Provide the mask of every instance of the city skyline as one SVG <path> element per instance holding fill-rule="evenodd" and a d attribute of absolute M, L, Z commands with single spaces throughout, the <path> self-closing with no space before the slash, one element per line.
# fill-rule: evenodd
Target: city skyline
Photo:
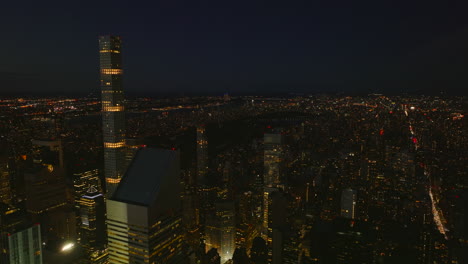
<path fill-rule="evenodd" d="M 94 3 L 92 9 L 84 3 L 33 3 L 22 8 L 11 2 L 6 5 L 13 22 L 5 41 L 0 43 L 0 92 L 0 264 L 148 264 L 468 264 L 468 141 L 467 102 L 468 18 L 463 11 L 466 3 L 417 4 L 328 2 L 321 0 L 306 3 L 177 1 L 138 4 L 117 0 L 111 3 Z"/>

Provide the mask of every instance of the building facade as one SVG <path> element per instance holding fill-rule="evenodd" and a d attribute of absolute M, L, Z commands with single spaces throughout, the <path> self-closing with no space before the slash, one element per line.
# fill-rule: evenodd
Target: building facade
<path fill-rule="evenodd" d="M 13 233 L 7 235 L 8 247 L 7 251 L 8 253 L 8 260 L 5 264 L 22 264 L 26 263 L 31 264 L 42 264 L 42 251 L 41 232 L 40 225 L 38 224 L 33 226 L 17 232 Z"/>
<path fill-rule="evenodd" d="M 265 134 L 264 137 L 264 186 L 269 187 L 274 187 L 278 186 L 281 182 L 281 172 L 282 150 L 282 143 L 283 139 L 281 134 Z"/>
<path fill-rule="evenodd" d="M 183 253 L 182 245 L 183 239 L 180 194 L 180 169 L 178 153 L 174 151 L 145 148 L 139 150 L 113 196 L 107 202 L 107 219 L 109 263 L 114 264 L 140 263 L 171 264 L 182 263 L 186 257 Z"/>
<path fill-rule="evenodd" d="M 349 189 L 345 189 L 342 191 L 341 200 L 341 216 L 345 218 L 354 219 L 356 218 L 356 204 L 357 198 L 356 191 L 352 189 L 348 188 Z"/>
<path fill-rule="evenodd" d="M 206 231 L 206 245 L 208 246 L 208 250 L 212 248 L 216 248 L 221 258 L 222 264 L 232 258 L 234 251 L 236 247 L 235 242 L 236 231 L 235 224 L 235 207 L 234 202 L 228 201 L 219 201 L 215 203 L 216 213 L 213 215 L 207 218 Z"/>
<path fill-rule="evenodd" d="M 80 228 L 81 234 L 81 243 L 85 249 L 89 252 L 93 252 L 95 250 L 104 248 L 106 240 L 105 217 L 105 210 L 104 197 L 95 187 L 91 186 L 88 189 L 85 195 L 82 196 L 79 202 L 80 206 L 80 210 L 81 224 Z"/>
<path fill-rule="evenodd" d="M 208 171 L 208 143 L 206 133 L 206 129 L 204 125 L 201 125 L 197 127 L 197 183 L 200 187 L 206 184 L 206 175 Z"/>

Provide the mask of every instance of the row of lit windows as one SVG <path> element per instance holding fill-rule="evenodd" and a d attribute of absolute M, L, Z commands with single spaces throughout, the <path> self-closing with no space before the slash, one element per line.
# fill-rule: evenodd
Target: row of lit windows
<path fill-rule="evenodd" d="M 100 50 L 100 53 L 121 53 L 119 52 L 121 51 L 117 50 L 103 49 L 105 50 Z"/>
<path fill-rule="evenodd" d="M 120 148 L 125 146 L 125 141 L 120 141 L 122 142 L 114 142 L 116 143 L 110 142 L 104 142 L 104 147 L 107 148 Z"/>
<path fill-rule="evenodd" d="M 116 184 L 120 183 L 121 179 L 119 178 L 106 178 L 106 181 L 107 183 Z"/>
<path fill-rule="evenodd" d="M 104 90 L 104 88 L 101 92 L 103 93 L 101 94 L 116 94 L 123 93 L 123 91 L 121 90 Z"/>
<path fill-rule="evenodd" d="M 124 110 L 124 107 L 122 106 L 109 106 L 103 105 L 103 111 L 112 112 L 119 112 Z"/>
<path fill-rule="evenodd" d="M 115 75 L 122 74 L 123 70 L 122 72 L 122 69 L 102 69 L 101 72 L 102 74 L 106 74 Z"/>

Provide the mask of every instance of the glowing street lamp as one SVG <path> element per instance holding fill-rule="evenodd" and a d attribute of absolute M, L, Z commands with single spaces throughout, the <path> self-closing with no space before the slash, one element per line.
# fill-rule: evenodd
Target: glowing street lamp
<path fill-rule="evenodd" d="M 76 244 L 72 243 L 68 243 L 64 245 L 61 250 L 63 252 L 71 250 L 74 246 Z"/>

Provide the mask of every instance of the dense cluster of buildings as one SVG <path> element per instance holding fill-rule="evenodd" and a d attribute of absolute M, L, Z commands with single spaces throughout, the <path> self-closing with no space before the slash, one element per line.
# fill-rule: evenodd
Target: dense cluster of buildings
<path fill-rule="evenodd" d="M 376 94 L 363 97 L 323 96 L 300 96 L 277 98 L 248 96 L 240 97 L 183 98 L 158 100 L 144 99 L 125 100 L 122 83 L 121 40 L 118 36 L 100 36 L 101 110 L 96 99 L 9 99 L 0 101 L 0 120 L 5 126 L 0 128 L 0 263 L 84 263 L 101 264 L 150 263 L 197 264 L 416 263 L 468 263 L 468 183 L 466 159 L 468 140 L 465 133 L 467 126 L 464 110 L 465 98 L 419 97 L 388 97 Z"/>

